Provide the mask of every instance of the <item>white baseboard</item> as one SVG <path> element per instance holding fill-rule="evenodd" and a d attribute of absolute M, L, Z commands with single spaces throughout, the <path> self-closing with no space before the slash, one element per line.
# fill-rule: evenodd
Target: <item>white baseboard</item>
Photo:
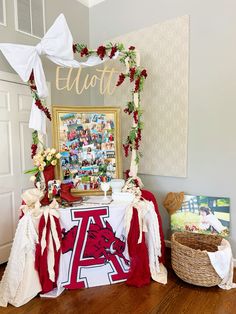
<path fill-rule="evenodd" d="M 165 240 L 165 243 L 166 247 L 171 248 L 171 241 L 169 240 Z M 236 258 L 233 258 L 233 264 L 236 269 Z"/>

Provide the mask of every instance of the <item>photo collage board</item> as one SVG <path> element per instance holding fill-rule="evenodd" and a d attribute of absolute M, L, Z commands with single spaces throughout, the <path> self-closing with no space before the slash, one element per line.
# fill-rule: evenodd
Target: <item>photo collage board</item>
<path fill-rule="evenodd" d="M 54 125 L 54 133 L 56 133 L 56 145 L 61 155 L 60 176 L 63 182 L 68 182 L 73 181 L 76 191 L 93 191 L 99 189 L 99 183 L 103 177 L 107 180 L 120 177 L 119 134 L 119 108 L 112 108 L 102 107 L 96 108 L 82 107 L 67 108 L 62 110 L 60 106 L 54 109 L 54 115 L 56 122 L 56 126 Z"/>

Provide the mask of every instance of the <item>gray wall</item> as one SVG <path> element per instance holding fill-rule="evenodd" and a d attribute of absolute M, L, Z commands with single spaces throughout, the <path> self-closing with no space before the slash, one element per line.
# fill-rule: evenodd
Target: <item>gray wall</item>
<path fill-rule="evenodd" d="M 232 0 L 209 0 L 205 1 L 185 0 L 151 0 L 147 1 L 133 0 L 108 0 L 90 9 L 90 45 L 94 47 L 108 39 L 172 18 L 187 14 L 190 15 L 190 50 L 189 105 L 188 166 L 188 177 L 184 179 L 181 178 L 141 175 L 146 188 L 154 192 L 160 204 L 168 191 L 182 191 L 195 194 L 215 196 L 229 196 L 231 200 L 231 242 L 235 257 L 236 255 L 236 141 L 236 125 L 235 121 L 236 113 L 236 35 L 236 2 Z M 165 236 L 168 238 L 169 218 L 165 210 L 160 205 L 160 209 L 164 224 Z M 148 120 L 145 125 L 148 127 Z"/>
<path fill-rule="evenodd" d="M 75 42 L 82 42 L 89 43 L 89 9 L 75 0 L 45 0 L 46 30 L 52 25 L 57 16 L 62 12 L 65 16 Z M 63 91 L 57 91 L 55 87 L 55 77 L 56 65 L 49 61 L 43 58 L 43 64 L 47 81 L 51 81 L 51 92 L 52 104 L 70 105 L 85 104 L 90 104 L 90 96 L 89 92 L 78 95 L 76 93 Z M 6 0 L 7 27 L 0 25 L 0 42 L 17 43 L 21 44 L 36 45 L 40 40 L 16 31 L 15 32 L 14 15 L 14 0 Z M 15 73 L 1 53 L 0 54 L 0 71 L 3 71 Z"/>

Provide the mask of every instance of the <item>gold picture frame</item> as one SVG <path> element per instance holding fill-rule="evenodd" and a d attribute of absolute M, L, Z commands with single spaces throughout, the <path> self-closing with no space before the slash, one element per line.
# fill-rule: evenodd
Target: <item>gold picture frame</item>
<path fill-rule="evenodd" d="M 120 107 L 90 106 L 54 106 L 52 110 L 53 130 L 53 145 L 62 155 L 60 162 L 56 168 L 56 177 L 62 181 L 66 182 L 73 181 L 75 187 L 71 192 L 82 195 L 96 195 L 103 194 L 99 188 L 99 179 L 104 175 L 113 178 L 122 178 L 121 149 L 120 118 Z"/>

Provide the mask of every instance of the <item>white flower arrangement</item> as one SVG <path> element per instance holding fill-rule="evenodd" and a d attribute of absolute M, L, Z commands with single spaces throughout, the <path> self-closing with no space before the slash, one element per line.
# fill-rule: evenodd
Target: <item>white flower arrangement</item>
<path fill-rule="evenodd" d="M 33 160 L 34 168 L 26 171 L 25 173 L 28 174 L 32 174 L 31 178 L 30 176 L 30 181 L 35 182 L 36 178 L 35 174 L 39 173 L 44 171 L 45 167 L 50 166 L 48 165 L 56 166 L 58 161 L 61 157 L 61 153 L 57 152 L 55 148 L 47 148 L 37 153 L 33 158 Z"/>

